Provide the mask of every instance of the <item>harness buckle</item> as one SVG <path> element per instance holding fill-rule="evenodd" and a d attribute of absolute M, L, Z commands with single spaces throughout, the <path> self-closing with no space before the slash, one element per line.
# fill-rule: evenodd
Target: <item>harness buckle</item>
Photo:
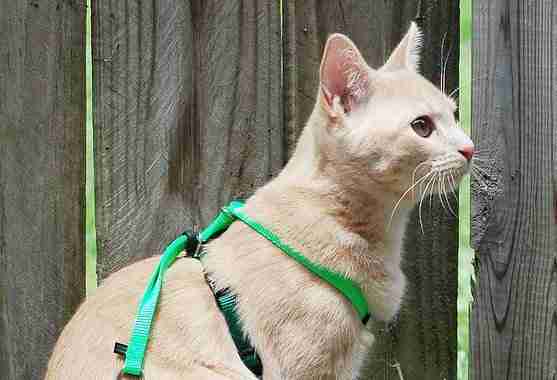
<path fill-rule="evenodd" d="M 187 257 L 190 257 L 198 259 L 200 258 L 200 249 L 201 245 L 198 236 L 198 234 L 191 230 L 187 230 L 182 233 L 183 236 L 186 236 L 187 240 L 186 246 L 184 248 Z"/>

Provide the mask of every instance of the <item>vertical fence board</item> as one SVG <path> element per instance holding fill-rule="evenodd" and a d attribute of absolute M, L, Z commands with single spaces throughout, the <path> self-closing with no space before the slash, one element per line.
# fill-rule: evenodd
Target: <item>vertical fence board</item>
<path fill-rule="evenodd" d="M 134 260 L 160 253 L 164 246 L 186 227 L 202 227 L 231 197 L 245 197 L 279 171 L 284 161 L 282 124 L 280 10 L 277 1 L 207 1 L 193 0 L 188 2 L 112 0 L 108 1 L 93 1 L 93 39 L 95 106 L 97 221 L 99 255 L 98 270 L 101 278 Z"/>
<path fill-rule="evenodd" d="M 52 347 L 60 331 L 84 295 L 85 282 L 84 265 L 84 140 L 85 100 L 84 63 L 85 53 L 84 34 L 85 9 L 82 1 L 46 2 L 1 0 L 0 5 L 0 136 L 0 376 L 3 380 L 41 379 Z"/>
<path fill-rule="evenodd" d="M 425 33 L 422 72 L 435 83 L 440 83 L 442 39 L 446 33 L 444 58 L 450 50 L 447 66 L 448 90 L 455 88 L 458 82 L 459 1 L 382 1 L 378 2 L 358 0 L 333 2 L 303 1 L 284 1 L 285 29 L 285 87 L 288 91 L 285 95 L 287 130 L 287 141 L 294 141 L 312 110 L 317 92 L 319 63 L 326 38 L 330 33 L 341 32 L 350 36 L 373 67 L 380 66 L 408 28 L 410 21 L 416 18 Z M 432 208 L 424 207 L 424 235 L 420 231 L 416 214 L 412 218 L 407 236 L 404 269 L 409 281 L 406 298 L 398 319 L 393 324 L 375 329 L 378 339 L 366 378 L 400 380 L 399 374 L 393 365 L 400 364 L 404 379 L 456 379 L 456 320 L 458 235 L 456 218 L 443 211 L 439 203 L 434 200 Z M 456 201 L 452 200 L 452 208 L 457 209 Z"/>
<path fill-rule="evenodd" d="M 557 370 L 557 251 L 555 246 L 554 189 L 555 127 L 557 96 L 556 32 L 557 11 L 552 1 L 483 1 L 474 1 L 473 66 L 473 131 L 480 150 L 482 172 L 473 183 L 473 243 L 476 253 L 476 283 L 474 287 L 474 301 L 471 318 L 472 379 L 555 379 Z"/>

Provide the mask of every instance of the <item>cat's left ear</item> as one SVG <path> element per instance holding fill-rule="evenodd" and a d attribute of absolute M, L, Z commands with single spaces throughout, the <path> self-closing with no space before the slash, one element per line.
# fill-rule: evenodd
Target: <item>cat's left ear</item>
<path fill-rule="evenodd" d="M 412 22 L 407 33 L 393 52 L 387 62 L 383 67 L 384 70 L 391 71 L 406 69 L 418 72 L 419 68 L 420 54 L 423 38 L 423 34 L 415 22 Z"/>
<path fill-rule="evenodd" d="M 325 110 L 333 122 L 338 120 L 341 113 L 348 114 L 355 110 L 369 98 L 370 93 L 371 77 L 373 71 L 367 64 L 359 51 L 355 45 L 348 37 L 338 33 L 330 36 L 326 43 L 320 68 L 320 93 L 319 97 L 321 105 Z"/>

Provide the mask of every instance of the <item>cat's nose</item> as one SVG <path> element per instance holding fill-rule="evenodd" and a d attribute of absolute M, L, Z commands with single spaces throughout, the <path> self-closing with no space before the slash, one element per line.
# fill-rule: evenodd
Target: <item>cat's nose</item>
<path fill-rule="evenodd" d="M 472 145 L 467 145 L 459 149 L 459 152 L 469 161 L 473 158 L 474 152 L 474 146 Z"/>

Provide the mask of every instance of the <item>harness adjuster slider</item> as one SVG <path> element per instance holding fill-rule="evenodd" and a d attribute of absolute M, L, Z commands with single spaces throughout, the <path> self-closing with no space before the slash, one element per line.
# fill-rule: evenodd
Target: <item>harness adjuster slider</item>
<path fill-rule="evenodd" d="M 199 256 L 200 246 L 200 242 L 198 238 L 198 234 L 194 232 L 191 230 L 186 230 L 181 234 L 187 238 L 187 241 L 185 246 L 184 249 L 186 253 L 186 256 L 196 258 L 200 257 Z"/>
<path fill-rule="evenodd" d="M 114 353 L 122 356 L 125 357 L 128 347 L 126 344 L 115 342 L 113 353 L 114 351 Z"/>

